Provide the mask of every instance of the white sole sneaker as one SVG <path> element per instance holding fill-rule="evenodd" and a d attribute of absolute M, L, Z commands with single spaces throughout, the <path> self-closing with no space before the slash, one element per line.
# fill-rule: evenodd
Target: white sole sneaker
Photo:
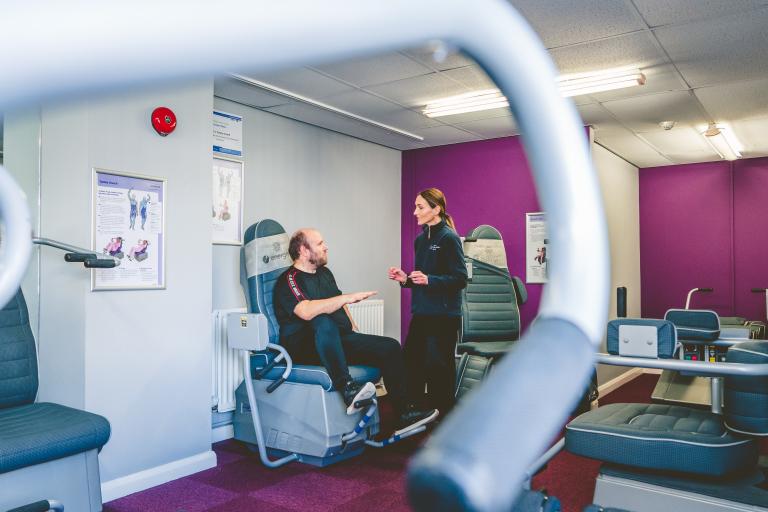
<path fill-rule="evenodd" d="M 439 410 L 435 409 L 433 413 L 430 415 L 401 429 L 394 432 L 394 435 L 400 435 L 407 432 L 419 427 L 427 424 L 435 420 L 439 415 Z"/>
<path fill-rule="evenodd" d="M 358 392 L 348 407 L 346 411 L 348 415 L 353 415 L 361 409 L 355 407 L 355 403 L 360 401 L 367 400 L 376 396 L 376 388 L 373 383 L 367 382 Z"/>

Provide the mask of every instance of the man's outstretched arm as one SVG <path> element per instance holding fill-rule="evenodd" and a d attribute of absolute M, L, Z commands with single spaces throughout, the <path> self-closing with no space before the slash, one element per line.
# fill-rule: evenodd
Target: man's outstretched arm
<path fill-rule="evenodd" d="M 355 303 L 366 299 L 376 294 L 376 291 L 366 291 L 349 294 L 344 294 L 325 299 L 310 300 L 306 299 L 299 302 L 293 310 L 294 314 L 303 320 L 308 321 L 321 314 L 330 314 L 334 312 L 348 304 Z"/>

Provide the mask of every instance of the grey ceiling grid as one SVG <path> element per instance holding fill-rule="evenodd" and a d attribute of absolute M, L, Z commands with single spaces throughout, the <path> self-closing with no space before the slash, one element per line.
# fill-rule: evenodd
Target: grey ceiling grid
<path fill-rule="evenodd" d="M 639 167 L 717 160 L 719 156 L 706 144 L 699 131 L 709 122 L 728 123 L 744 145 L 744 157 L 768 156 L 768 91 L 768 0 L 526 0 L 511 0 L 540 35 L 562 74 L 611 68 L 636 63 L 647 76 L 647 85 L 572 98 L 586 124 L 593 125 L 597 142 Z M 357 121 L 223 78 L 217 79 L 215 91 L 217 96 L 400 150 L 516 135 L 518 130 L 509 110 L 504 108 L 431 119 L 420 113 L 427 101 L 495 86 L 482 69 L 469 56 L 455 51 L 439 61 L 433 57 L 440 46 L 434 43 L 376 56 L 258 76 L 240 70 L 236 72 L 353 113 L 425 137 L 421 143 Z M 677 121 L 673 130 L 665 131 L 657 123 L 668 120 Z"/>

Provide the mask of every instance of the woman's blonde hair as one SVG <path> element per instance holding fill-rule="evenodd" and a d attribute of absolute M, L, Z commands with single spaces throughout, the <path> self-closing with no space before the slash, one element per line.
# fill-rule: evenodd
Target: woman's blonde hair
<path fill-rule="evenodd" d="M 441 210 L 439 216 L 446 221 L 447 225 L 455 231 L 456 231 L 455 225 L 452 216 L 446 212 L 446 199 L 444 194 L 438 188 L 429 188 L 420 192 L 418 195 L 422 197 L 430 206 L 432 208 L 439 206 Z"/>

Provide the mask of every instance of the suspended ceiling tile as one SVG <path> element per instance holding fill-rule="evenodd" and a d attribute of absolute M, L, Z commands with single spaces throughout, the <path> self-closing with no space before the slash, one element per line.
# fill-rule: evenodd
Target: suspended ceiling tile
<path fill-rule="evenodd" d="M 433 73 L 403 80 L 366 88 L 377 94 L 409 107 L 423 107 L 427 102 L 437 99 L 469 92 L 468 88 L 446 77 L 441 73 Z"/>
<path fill-rule="evenodd" d="M 603 129 L 595 128 L 595 141 L 639 168 L 671 165 L 673 162 L 627 130 L 619 127 L 612 127 Z"/>
<path fill-rule="evenodd" d="M 292 101 L 287 97 L 269 92 L 229 77 L 220 77 L 215 79 L 214 84 L 214 95 L 220 97 L 258 108 L 262 108 L 291 103 Z"/>
<path fill-rule="evenodd" d="M 435 118 L 443 124 L 451 124 L 455 125 L 480 120 L 501 117 L 508 117 L 512 115 L 508 107 L 501 107 L 498 108 L 452 115 Z"/>
<path fill-rule="evenodd" d="M 695 88 L 738 80 L 746 80 L 764 78 L 768 73 L 768 8 L 728 17 L 677 26 L 657 28 L 654 32 L 688 83 Z"/>
<path fill-rule="evenodd" d="M 646 83 L 643 85 L 591 94 L 590 96 L 597 101 L 602 102 L 669 91 L 682 90 L 687 90 L 687 87 L 673 66 L 669 64 L 653 66 L 640 69 L 646 75 Z"/>
<path fill-rule="evenodd" d="M 730 123 L 731 128 L 743 147 L 742 154 L 744 158 L 764 157 L 768 155 L 768 137 L 765 136 L 768 132 L 768 117 L 763 118 L 744 120 Z"/>
<path fill-rule="evenodd" d="M 481 136 L 467 132 L 451 126 L 440 126 L 420 131 L 419 135 L 425 137 L 424 143 L 430 146 L 434 146 L 482 140 Z"/>
<path fill-rule="evenodd" d="M 512 117 L 499 117 L 474 121 L 458 124 L 456 126 L 469 130 L 480 135 L 486 139 L 496 138 L 510 136 L 519 134 L 519 130 Z"/>
<path fill-rule="evenodd" d="M 706 109 L 716 121 L 734 121 L 744 119 L 768 117 L 768 79 L 757 80 L 713 86 L 697 89 L 694 92 Z"/>
<path fill-rule="evenodd" d="M 424 147 L 421 142 L 383 130 L 377 127 L 358 121 L 306 104 L 295 103 L 297 104 L 284 105 L 266 109 L 269 112 L 344 134 L 397 149 L 409 149 L 415 147 Z"/>
<path fill-rule="evenodd" d="M 322 102 L 337 108 L 365 117 L 369 117 L 391 112 L 402 109 L 402 106 L 374 95 L 368 93 L 363 90 L 355 89 L 354 90 L 331 96 L 321 99 Z"/>
<path fill-rule="evenodd" d="M 691 0 L 634 0 L 635 4 L 648 25 L 652 27 L 664 25 L 677 24 L 710 18 L 726 16 L 735 13 L 752 10 L 768 4 L 765 0 L 717 0 L 713 1 Z"/>
<path fill-rule="evenodd" d="M 611 127 L 620 127 L 620 123 L 615 119 L 611 113 L 599 104 L 586 105 L 578 106 L 577 109 L 585 126 L 588 125 L 595 127 L 597 129 Z"/>
<path fill-rule="evenodd" d="M 689 126 L 676 126 L 672 129 L 667 131 L 662 129 L 641 134 L 644 139 L 675 163 L 688 163 L 720 160 L 720 157 L 705 140 L 703 136 L 694 128 Z"/>
<path fill-rule="evenodd" d="M 395 111 L 381 114 L 376 116 L 375 120 L 392 126 L 419 134 L 419 130 L 437 126 L 442 126 L 444 123 L 436 119 L 425 116 L 419 112 L 415 112 L 407 109 L 402 108 Z"/>
<path fill-rule="evenodd" d="M 676 91 L 606 102 L 601 104 L 607 109 L 626 127 L 637 132 L 655 131 L 659 129 L 659 122 L 669 120 L 682 124 L 701 124 L 706 125 L 708 120 L 704 116 L 700 110 L 697 103 L 688 91 Z"/>
<path fill-rule="evenodd" d="M 476 64 L 446 71 L 445 70 L 442 74 L 460 83 L 469 89 L 475 91 L 490 89 L 497 89 L 498 87 L 480 66 Z"/>
<path fill-rule="evenodd" d="M 654 42 L 651 35 L 645 32 L 641 32 L 598 41 L 550 50 L 551 55 L 555 62 L 561 74 L 580 73 L 629 66 L 636 66 L 643 69 L 668 63 L 668 59 L 658 48 Z"/>
<path fill-rule="evenodd" d="M 538 0 L 511 0 L 511 2 L 531 24 L 542 39 L 546 47 L 550 48 L 563 46 L 643 29 L 643 24 L 633 12 L 629 3 L 621 1 L 589 0 L 549 0 L 545 2 Z"/>
<path fill-rule="evenodd" d="M 436 60 L 434 50 L 434 45 L 429 45 L 424 47 L 409 49 L 403 52 L 430 67 L 437 70 L 444 70 L 456 68 L 474 64 L 474 60 L 460 51 L 452 51 L 447 54 L 445 58 L 441 61 Z"/>
<path fill-rule="evenodd" d="M 426 74 L 431 73 L 431 69 L 401 53 L 391 53 L 379 56 L 350 60 L 317 66 L 316 68 L 332 76 L 361 87 L 391 82 Z"/>
<path fill-rule="evenodd" d="M 310 69 L 304 68 L 297 68 L 276 73 L 263 74 L 245 73 L 240 73 L 250 78 L 267 83 L 294 93 L 316 99 L 354 89 L 350 86 L 331 78 L 325 76 Z"/>

